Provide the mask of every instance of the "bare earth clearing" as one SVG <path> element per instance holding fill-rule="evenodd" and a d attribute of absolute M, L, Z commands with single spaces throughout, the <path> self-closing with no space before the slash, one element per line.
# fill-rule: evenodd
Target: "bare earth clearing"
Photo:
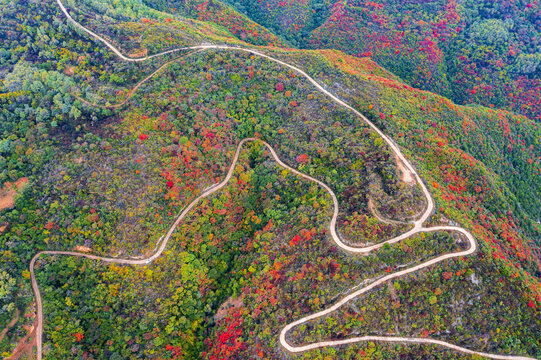
<path fill-rule="evenodd" d="M 21 189 L 24 185 L 28 183 L 28 179 L 23 177 L 19 179 L 13 184 L 9 183 L 5 183 L 4 187 L 0 191 L 0 210 L 13 207 L 14 205 L 14 198 L 17 193 L 17 191 Z"/>

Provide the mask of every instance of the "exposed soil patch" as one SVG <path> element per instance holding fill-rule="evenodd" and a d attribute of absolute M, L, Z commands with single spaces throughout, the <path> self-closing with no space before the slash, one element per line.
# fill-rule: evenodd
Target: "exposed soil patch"
<path fill-rule="evenodd" d="M 224 318 L 228 313 L 230 308 L 234 308 L 235 309 L 240 308 L 243 304 L 242 296 L 240 296 L 234 299 L 230 297 L 222 304 L 214 316 L 214 319 L 216 322 Z"/>
<path fill-rule="evenodd" d="M 133 58 L 137 58 L 146 57 L 148 54 L 148 49 L 141 49 L 143 50 L 135 51 L 133 52 L 128 54 L 128 57 Z"/>
<path fill-rule="evenodd" d="M 411 185 L 414 183 L 414 179 L 410 171 L 406 168 L 402 162 L 394 152 L 393 151 L 393 155 L 397 165 L 400 175 L 400 179 L 406 183 L 406 184 Z"/>
<path fill-rule="evenodd" d="M 21 189 L 24 185 L 28 183 L 29 179 L 22 177 L 12 184 L 13 183 L 6 182 L 3 187 L 0 191 L 0 210 L 13 207 L 14 205 L 14 198 L 17 193 L 17 191 Z M 4 230 L 0 229 L 0 232 Z"/>
<path fill-rule="evenodd" d="M 92 251 L 92 249 L 88 247 L 80 245 L 76 245 L 74 248 L 74 251 L 86 253 L 91 253 Z"/>
<path fill-rule="evenodd" d="M 36 344 L 36 332 L 37 326 L 33 325 L 30 327 L 26 324 L 23 329 L 27 330 L 27 334 L 19 341 L 13 352 L 12 356 L 5 360 L 16 360 L 21 358 L 25 353 L 29 359 L 32 359 L 33 353 L 33 349 Z"/>

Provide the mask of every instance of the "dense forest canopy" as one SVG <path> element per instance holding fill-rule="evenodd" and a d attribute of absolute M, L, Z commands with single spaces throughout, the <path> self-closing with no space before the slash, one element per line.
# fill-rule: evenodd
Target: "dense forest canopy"
<path fill-rule="evenodd" d="M 273 0 L 255 1 L 241 0 L 232 4 L 252 18 L 280 35 L 292 46 L 315 49 L 322 48 L 339 49 L 356 56 L 373 58 L 376 62 L 400 76 L 411 85 L 443 95 L 460 104 L 481 104 L 488 107 L 505 108 L 525 115 L 537 121 L 541 121 L 541 4 L 537 1 L 524 0 L 520 1 L 498 0 L 494 1 L 454 0 L 414 1 L 392 0 L 371 1 L 363 0 L 336 1 L 310 0 L 303 1 L 285 0 Z"/>

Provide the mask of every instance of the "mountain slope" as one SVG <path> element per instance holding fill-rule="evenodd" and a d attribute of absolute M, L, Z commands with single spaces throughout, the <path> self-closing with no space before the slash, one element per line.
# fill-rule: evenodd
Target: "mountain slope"
<path fill-rule="evenodd" d="M 8 65 L 2 83 L 5 123 L 19 131 L 13 140 L 8 128 L 2 138 L 4 162 L 10 166 L 3 179 L 27 175 L 31 181 L 11 209 L 2 211 L 2 270 L 20 283 L 1 299 L 31 313 L 27 265 L 36 250 L 68 250 L 84 245 L 97 254 L 120 258 L 149 256 L 181 208 L 225 176 L 238 143 L 247 136 L 267 140 L 286 164 L 327 184 L 337 195 L 339 205 L 338 232 L 351 244 L 379 243 L 409 229 L 389 222 L 416 219 L 426 206 L 419 187 L 406 182 L 404 172 L 383 139 L 356 116 L 320 92 L 300 74 L 258 56 L 232 50 L 182 51 L 145 83 L 139 82 L 175 57 L 153 58 L 146 65 L 119 63 L 101 43 L 96 43 L 61 22 L 54 22 L 54 8 L 47 8 L 54 24 L 48 39 L 73 38 L 77 54 L 49 56 L 47 42 L 31 41 L 32 47 L 9 46 L 13 57 L 24 55 L 26 64 Z M 44 357 L 244 358 L 251 357 L 288 358 L 278 345 L 278 335 L 285 324 L 327 307 L 362 282 L 450 253 L 464 250 L 468 242 L 456 232 L 423 233 L 399 243 L 387 245 L 363 258 L 339 250 L 328 234 L 333 203 L 327 191 L 281 167 L 257 140 L 242 150 L 230 184 L 196 206 L 176 230 L 162 256 L 145 266 L 108 265 L 75 257 L 45 256 L 35 265 L 44 303 Z M 534 182 L 539 175 L 539 128 L 526 118 L 486 108 L 458 107 L 445 98 L 412 88 L 370 60 L 352 58 L 335 51 L 287 51 L 270 47 L 258 49 L 303 69 L 339 97 L 351 102 L 399 144 L 433 193 L 438 205 L 428 224 L 459 224 L 474 233 L 480 250 L 474 255 L 445 261 L 374 290 L 348 307 L 346 313 L 333 313 L 322 322 L 292 330 L 287 341 L 296 344 L 382 332 L 422 338 L 428 336 L 483 352 L 539 356 L 540 307 L 538 226 L 534 220 L 539 188 L 526 189 L 522 181 Z M 84 24 L 107 33 L 124 51 L 163 51 L 174 47 L 159 34 L 182 26 L 175 39 L 181 46 L 202 41 L 231 41 L 248 47 L 214 24 L 183 19 L 150 20 L 141 27 L 130 27 L 134 21 L 118 21 L 128 10 L 109 16 L 104 26 L 91 2 L 80 10 L 92 18 Z M 404 347 L 383 342 L 315 350 L 304 357 L 332 356 L 426 357 L 439 351 L 444 359 L 465 355 L 430 345 Z M 11 352 L 18 333 L 11 330 L 2 342 L 2 351 Z M 90 106 L 127 100 L 127 104 L 115 109 Z M 22 30 L 30 35 L 43 36 L 32 22 Z M 128 29 L 132 35 L 116 38 L 112 29 Z M 510 171 L 500 165 L 504 159 L 515 167 Z M 503 144 L 511 144 L 511 151 L 499 152 Z M 77 62 L 85 71 L 68 70 Z M 24 125 L 16 119 L 21 114 L 28 119 Z M 2 321 L 7 323 L 10 315 L 2 312 Z"/>
<path fill-rule="evenodd" d="M 261 2 L 241 1 L 246 13 L 284 37 L 293 37 L 293 43 L 303 48 L 330 48 L 337 49 L 359 56 L 370 56 L 377 62 L 406 80 L 410 85 L 441 94 L 461 104 L 476 103 L 515 111 L 539 122 L 541 114 L 540 95 L 541 54 L 540 41 L 541 8 L 539 2 L 519 1 L 515 2 L 503 1 L 440 0 L 432 1 L 369 1 L 361 0 L 328 2 L 324 4 L 319 0 L 306 2 L 267 0 Z M 308 19 L 322 16 L 325 20 L 318 20 L 318 28 L 307 26 L 306 30 L 301 24 L 312 23 Z M 300 25 L 303 30 L 296 30 Z"/>

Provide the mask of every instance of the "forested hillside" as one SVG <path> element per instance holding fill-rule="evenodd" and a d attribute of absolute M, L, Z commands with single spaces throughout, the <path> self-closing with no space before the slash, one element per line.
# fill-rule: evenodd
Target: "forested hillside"
<path fill-rule="evenodd" d="M 284 0 L 270 0 L 258 1 L 239 0 L 239 7 L 255 20 L 272 29 L 294 45 L 303 48 L 325 48 L 338 49 L 360 57 L 370 57 L 378 63 L 405 79 L 409 85 L 431 91 L 447 97 L 460 104 L 478 103 L 488 107 L 503 108 L 522 114 L 537 121 L 541 121 L 541 4 L 537 1 L 524 0 L 518 1 L 499 0 L 493 1 L 456 0 L 413 1 L 391 0 L 374 1 L 360 0 L 338 1 L 308 0 L 304 1 Z"/>
<path fill-rule="evenodd" d="M 19 359 L 36 350 L 37 302 L 31 286 L 30 260 L 40 251 L 68 251 L 111 258 L 143 260 L 152 256 L 167 237 L 161 255 L 142 265 L 116 264 L 64 254 L 44 254 L 36 260 L 35 273 L 43 305 L 43 359 L 164 359 L 417 358 L 468 359 L 479 358 L 441 346 L 367 341 L 291 354 L 284 349 L 278 336 L 286 324 L 327 308 L 356 289 L 401 270 L 472 246 L 459 231 L 421 232 L 363 255 L 345 252 L 330 236 L 334 192 L 338 201 L 337 232 L 347 245 L 360 247 L 379 244 L 409 230 L 428 205 L 421 189 L 383 138 L 360 117 L 320 91 L 302 73 L 266 58 L 234 49 L 188 48 L 200 44 L 225 44 L 252 49 L 298 67 L 332 93 L 361 112 L 402 149 L 437 203 L 425 226 L 459 226 L 473 234 L 478 249 L 474 254 L 445 260 L 374 288 L 336 311 L 293 328 L 285 339 L 294 346 L 367 335 L 396 336 L 436 339 L 480 352 L 541 358 L 541 215 L 541 131 L 537 122 L 539 108 L 511 102 L 510 96 L 476 92 L 463 99 L 453 93 L 468 84 L 457 82 L 462 64 L 449 56 L 472 27 L 483 33 L 479 18 L 495 16 L 489 7 L 467 7 L 472 19 L 465 21 L 465 5 L 429 1 L 381 6 L 376 3 L 334 5 L 324 1 L 257 3 L 257 17 L 247 3 L 227 4 L 216 1 L 62 1 L 73 18 L 138 62 L 121 61 L 108 47 L 68 21 L 55 1 L 0 0 L 0 184 L 0 281 L 0 354 L 7 359 Z M 456 12 L 461 30 L 447 33 L 435 63 L 426 52 L 387 56 L 398 49 L 367 37 L 338 42 L 340 31 L 325 33 L 340 13 L 355 19 L 356 29 L 384 35 L 398 15 L 391 7 L 406 6 L 415 25 L 403 24 L 415 45 L 431 22 Z M 517 89 L 520 81 L 538 82 L 538 72 L 515 73 L 511 56 L 499 73 L 482 70 L 483 77 Z M 516 2 L 504 8 L 536 25 L 539 4 L 520 10 Z M 231 166 L 231 179 L 218 190 L 195 202 L 168 238 L 167 232 L 185 207 L 226 180 Z M 528 36 L 524 22 L 508 29 L 509 43 Z M 516 56 L 534 54 L 532 43 L 523 42 Z M 336 47 L 345 50 L 298 50 L 288 46 Z M 326 184 L 330 191 L 292 170 Z M 486 105 L 458 105 L 449 98 L 464 104 L 474 100 Z M 383 12 L 390 14 L 387 22 L 377 22 Z M 357 57 L 371 45 L 374 53 Z M 300 18 L 291 26 L 288 16 Z M 181 48 L 161 56 L 150 56 Z"/>

